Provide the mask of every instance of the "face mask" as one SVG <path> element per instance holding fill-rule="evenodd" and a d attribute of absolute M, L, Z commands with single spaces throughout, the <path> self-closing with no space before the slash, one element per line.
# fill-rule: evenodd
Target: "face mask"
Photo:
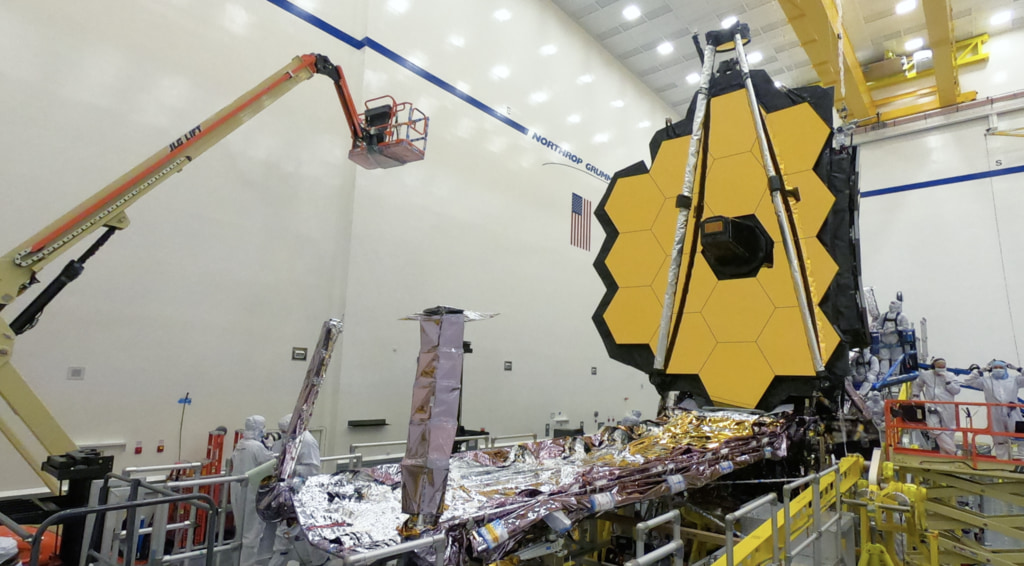
<path fill-rule="evenodd" d="M 943 375 L 946 373 L 946 369 L 944 368 L 934 368 L 934 372 L 938 375 Z"/>
<path fill-rule="evenodd" d="M 898 312 L 899 306 L 895 304 L 891 303 L 889 307 L 889 312 L 894 314 Z"/>
<path fill-rule="evenodd" d="M 1002 379 L 1006 378 L 1007 374 L 1005 369 L 1001 368 L 997 368 L 992 370 L 991 374 L 994 379 Z"/>

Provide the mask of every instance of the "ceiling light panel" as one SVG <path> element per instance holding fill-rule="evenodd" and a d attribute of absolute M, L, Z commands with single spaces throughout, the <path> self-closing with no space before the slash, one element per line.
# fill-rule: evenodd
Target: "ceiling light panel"
<path fill-rule="evenodd" d="M 895 7 L 895 13 L 899 15 L 905 14 L 913 11 L 917 4 L 915 0 L 904 0 L 897 3 Z"/>
<path fill-rule="evenodd" d="M 508 67 L 503 65 L 497 65 L 491 69 L 491 75 L 497 78 L 503 79 L 508 77 L 510 75 L 510 71 Z"/>
<path fill-rule="evenodd" d="M 994 26 L 999 26 L 1011 22 L 1013 15 L 1012 11 L 1006 10 L 997 13 L 992 16 L 990 20 L 990 24 Z"/>

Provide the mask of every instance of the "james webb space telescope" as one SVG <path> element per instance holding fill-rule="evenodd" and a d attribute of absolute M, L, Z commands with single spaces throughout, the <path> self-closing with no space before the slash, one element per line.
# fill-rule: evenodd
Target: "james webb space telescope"
<path fill-rule="evenodd" d="M 792 397 L 809 397 L 828 381 L 836 385 L 848 372 L 848 348 L 870 343 L 861 295 L 859 256 L 856 229 L 858 200 L 854 147 L 832 147 L 833 90 L 817 86 L 789 89 L 777 86 L 764 70 L 749 70 L 742 44 L 749 42 L 749 30 L 744 23 L 710 34 L 701 54 L 703 66 L 700 87 L 684 119 L 659 130 L 649 143 L 653 162 L 649 170 L 641 161 L 616 173 L 595 213 L 607 235 L 594 266 L 606 285 L 606 293 L 593 318 L 612 358 L 646 372 L 663 397 L 679 391 L 715 405 L 770 409 Z M 715 69 L 716 53 L 736 52 Z"/>

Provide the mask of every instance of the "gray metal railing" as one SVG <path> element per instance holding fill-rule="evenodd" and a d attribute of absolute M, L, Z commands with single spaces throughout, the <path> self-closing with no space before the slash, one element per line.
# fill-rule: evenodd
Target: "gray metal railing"
<path fill-rule="evenodd" d="M 725 516 L 725 534 L 726 562 L 728 566 L 734 566 L 734 538 L 733 534 L 736 522 L 741 518 L 749 515 L 758 509 L 766 505 L 770 506 L 770 518 L 772 534 L 772 542 L 773 564 L 779 564 L 779 539 L 777 513 L 778 499 L 775 493 L 769 493 L 743 506 L 734 512 Z"/>
<path fill-rule="evenodd" d="M 25 541 L 29 541 L 33 535 L 29 531 L 25 530 L 22 526 L 6 515 L 0 513 L 0 524 L 2 524 L 10 530 L 17 536 Z"/>
<path fill-rule="evenodd" d="M 30 564 L 34 566 L 39 564 L 43 535 L 49 528 L 72 519 L 120 511 L 126 511 L 128 517 L 125 556 L 126 560 L 135 556 L 135 543 L 139 535 L 138 528 L 134 522 L 138 509 L 154 505 L 155 500 L 137 500 L 139 488 L 155 491 L 165 496 L 158 501 L 165 504 L 178 503 L 187 503 L 192 506 L 201 508 L 207 512 L 213 520 L 207 523 L 206 540 L 206 566 L 213 566 L 213 549 L 215 542 L 215 526 L 220 515 L 220 510 L 210 496 L 202 493 L 174 494 L 136 479 L 131 481 L 131 495 L 137 499 L 128 502 L 115 504 L 105 504 L 92 507 L 64 510 L 50 516 L 39 525 L 35 535 L 25 537 L 19 533 L 27 541 L 31 543 Z M 111 559 L 90 549 L 87 555 L 100 562 L 117 566 L 118 562 L 116 554 Z"/>
<path fill-rule="evenodd" d="M 349 454 L 353 454 L 357 453 L 357 449 L 386 447 L 393 446 L 405 446 L 408 442 L 405 440 L 401 440 L 397 441 L 386 441 L 380 442 L 358 443 L 349 444 Z"/>
<path fill-rule="evenodd" d="M 628 561 L 624 566 L 650 566 L 672 554 L 674 566 L 682 566 L 684 544 L 681 537 L 681 514 L 679 510 L 674 510 L 649 520 L 636 524 L 634 537 L 636 544 L 635 558 Z M 645 539 L 648 531 L 665 523 L 673 523 L 673 539 L 668 543 L 647 554 L 645 547 Z"/>
<path fill-rule="evenodd" d="M 514 434 L 494 436 L 490 437 L 490 447 L 498 447 L 498 441 L 503 441 L 515 439 L 524 439 L 529 438 L 532 443 L 537 441 L 537 433 L 523 433 L 521 434 Z M 510 444 L 519 444 L 517 442 Z"/>
<path fill-rule="evenodd" d="M 785 485 L 783 489 L 783 507 L 785 511 L 785 519 L 784 560 L 786 566 L 791 566 L 794 556 L 813 544 L 813 558 L 814 564 L 822 564 L 822 552 L 821 541 L 823 533 L 841 520 L 842 514 L 841 508 L 843 501 L 841 487 L 842 479 L 838 464 L 830 467 L 819 473 L 810 475 Z M 812 493 L 812 519 L 806 528 L 807 538 L 795 547 L 791 547 L 792 541 L 792 510 L 790 506 L 792 493 L 795 489 L 811 483 Z M 822 524 L 821 507 L 821 479 L 829 475 L 834 475 L 833 486 L 835 493 L 835 515 L 826 523 Z M 836 549 L 837 555 L 841 552 L 842 544 L 842 533 L 840 527 L 836 525 Z"/>
<path fill-rule="evenodd" d="M 344 462 L 348 462 L 348 469 L 357 469 L 362 467 L 363 459 L 362 454 L 356 453 L 354 454 L 340 455 L 324 457 L 320 458 L 321 468 L 326 463 L 337 462 L 335 472 L 337 472 L 340 468 L 340 463 Z"/>
<path fill-rule="evenodd" d="M 459 437 L 454 438 L 454 442 L 462 442 L 476 440 L 485 440 L 484 447 L 495 447 L 498 440 L 508 440 L 518 438 L 524 439 L 528 438 L 535 442 L 537 439 L 537 433 L 521 433 L 519 434 L 513 434 L 496 436 L 486 435 L 482 435 Z M 406 446 L 407 440 L 397 440 L 395 441 L 372 442 L 362 443 L 354 443 L 349 445 L 349 455 L 355 455 L 358 449 Z M 364 461 L 374 457 L 364 457 Z"/>
<path fill-rule="evenodd" d="M 125 557 L 135 557 L 135 547 L 141 536 L 150 535 L 151 541 L 147 563 L 152 564 L 170 564 L 205 556 L 208 565 L 212 565 L 214 556 L 241 548 L 239 536 L 230 542 L 225 540 L 227 498 L 231 485 L 236 484 L 247 490 L 249 481 L 247 475 L 227 476 L 211 476 L 156 484 L 112 473 L 105 478 L 99 494 L 98 508 L 105 508 L 103 521 L 90 519 L 94 523 L 86 532 L 92 534 L 87 542 L 90 549 L 85 556 L 105 564 L 118 564 L 119 553 Z M 168 523 L 172 504 L 187 506 L 187 518 L 174 523 Z M 142 528 L 137 514 L 140 508 L 153 508 L 151 525 Z M 177 531 L 184 534 L 173 537 L 175 544 L 172 554 L 165 554 L 164 542 L 168 534 Z M 108 503 L 112 493 L 123 491 L 126 486 L 128 490 L 125 502 L 113 504 Z M 240 534 L 247 519 L 243 509 L 235 515 L 236 529 Z M 197 500 L 210 502 L 217 512 L 210 512 L 209 507 L 187 502 Z M 202 524 L 203 541 L 196 545 L 197 535 Z M 157 496 L 148 498 L 141 493 L 143 489 Z M 158 470 L 136 468 L 135 472 L 149 472 Z M 200 492 L 204 488 L 209 488 L 213 495 Z M 128 484 L 112 486 L 112 480 Z M 194 490 L 195 492 L 183 493 L 179 490 Z M 201 519 L 198 513 L 206 513 Z"/>
<path fill-rule="evenodd" d="M 121 475 L 127 477 L 131 477 L 132 475 L 156 472 L 167 472 L 181 470 L 194 470 L 197 474 L 201 472 L 203 466 L 203 462 L 190 462 L 188 463 L 182 463 L 141 467 L 128 467 L 124 468 Z"/>
<path fill-rule="evenodd" d="M 350 444 L 349 449 L 349 455 L 357 454 L 357 449 L 374 448 L 397 446 L 406 446 L 407 440 L 399 440 L 397 441 L 371 442 L 367 443 L 358 443 Z M 461 442 L 475 440 L 486 440 L 491 437 L 488 435 L 475 435 L 477 436 L 455 437 L 453 442 Z M 364 457 L 365 461 L 374 457 Z M 485 441 L 485 446 L 488 444 Z"/>
<path fill-rule="evenodd" d="M 912 511 L 911 507 L 903 505 L 886 504 L 876 503 L 870 503 L 863 501 L 844 498 L 842 501 L 844 505 L 851 505 L 859 507 L 870 507 L 904 513 L 908 513 Z"/>
<path fill-rule="evenodd" d="M 391 557 L 428 547 L 433 547 L 435 552 L 434 566 L 444 566 L 444 558 L 447 540 L 446 535 L 442 534 L 430 537 L 411 541 L 389 547 L 346 556 L 343 561 L 346 566 L 364 566 Z"/>

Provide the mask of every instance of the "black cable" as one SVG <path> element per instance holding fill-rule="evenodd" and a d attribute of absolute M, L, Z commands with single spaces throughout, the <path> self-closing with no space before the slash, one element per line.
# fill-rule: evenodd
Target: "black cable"
<path fill-rule="evenodd" d="M 182 405 L 182 412 L 179 427 L 178 448 L 178 452 L 177 461 L 181 463 L 181 454 L 183 434 L 183 426 L 185 414 L 186 407 L 190 404 L 189 393 L 187 391 L 185 397 L 180 401 Z"/>
<path fill-rule="evenodd" d="M 842 435 L 844 440 L 843 445 L 844 456 L 849 456 L 847 445 L 849 440 L 846 434 L 846 427 L 845 408 L 847 397 L 845 385 L 839 388 L 839 399 L 837 415 L 840 425 L 842 428 Z"/>
<path fill-rule="evenodd" d="M 69 262 L 55 279 L 48 284 L 46 288 L 11 322 L 10 327 L 18 336 L 34 327 L 45 309 L 65 287 L 79 277 L 84 270 L 84 265 L 112 236 L 117 229 L 110 227 L 78 258 Z"/>

